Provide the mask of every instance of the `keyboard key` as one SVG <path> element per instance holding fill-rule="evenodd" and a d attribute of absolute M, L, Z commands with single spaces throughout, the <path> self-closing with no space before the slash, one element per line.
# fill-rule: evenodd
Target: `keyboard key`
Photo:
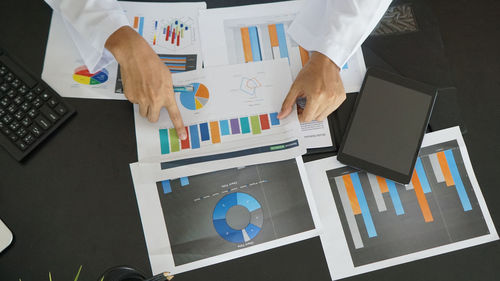
<path fill-rule="evenodd" d="M 5 81 L 8 83 L 12 82 L 15 78 L 13 74 L 9 72 L 5 77 Z"/>
<path fill-rule="evenodd" d="M 17 95 L 15 90 L 13 89 L 9 89 L 6 93 L 7 96 L 12 99 L 16 97 Z"/>
<path fill-rule="evenodd" d="M 0 121 L 0 130 L 7 127 L 7 125 L 2 121 Z"/>
<path fill-rule="evenodd" d="M 25 96 L 26 100 L 31 101 L 37 96 L 32 92 L 30 90 Z"/>
<path fill-rule="evenodd" d="M 38 116 L 35 120 L 35 122 L 45 130 L 47 130 L 49 127 L 50 129 L 51 123 L 43 117 L 42 116 Z"/>
<path fill-rule="evenodd" d="M 7 74 L 8 70 L 6 66 L 2 65 L 1 67 L 0 65 L 0 76 L 5 76 L 3 75 Z"/>
<path fill-rule="evenodd" d="M 43 134 L 42 129 L 35 125 L 31 126 L 29 130 L 37 137 L 41 136 Z"/>
<path fill-rule="evenodd" d="M 1 117 L 6 114 L 6 113 L 5 109 L 1 108 L 0 109 L 0 117 Z"/>
<path fill-rule="evenodd" d="M 29 117 L 25 117 L 22 121 L 21 119 L 21 124 L 26 127 L 29 127 L 27 126 L 31 125 L 32 121 Z"/>
<path fill-rule="evenodd" d="M 15 142 L 19 137 L 15 134 L 13 133 L 9 135 L 9 139 L 13 142 Z"/>
<path fill-rule="evenodd" d="M 7 114 L 2 118 L 2 122 L 6 124 L 8 124 L 14 120 L 14 119 L 11 115 Z"/>
<path fill-rule="evenodd" d="M 28 144 L 30 144 L 34 142 L 35 141 L 35 137 L 33 135 L 29 134 L 27 135 L 23 138 L 23 141 Z"/>
<path fill-rule="evenodd" d="M 13 114 L 16 110 L 17 108 L 15 104 L 11 104 L 6 108 L 9 113 Z"/>
<path fill-rule="evenodd" d="M 62 115 L 66 114 L 67 110 L 63 104 L 60 104 L 55 107 L 55 111 L 60 115 L 62 116 Z"/>
<path fill-rule="evenodd" d="M 46 91 L 45 91 L 39 96 L 45 101 L 46 101 L 51 98 L 51 95 Z"/>
<path fill-rule="evenodd" d="M 46 117 L 53 123 L 54 123 L 59 119 L 59 115 L 57 114 L 47 106 L 45 104 L 40 110 L 43 114 Z"/>
<path fill-rule="evenodd" d="M 11 83 L 11 86 L 16 89 L 20 87 L 22 82 L 18 79 L 14 79 Z"/>
<path fill-rule="evenodd" d="M 27 111 L 31 108 L 31 106 L 29 102 L 24 102 L 20 107 L 22 110 L 26 112 Z"/>
<path fill-rule="evenodd" d="M 14 131 L 17 131 L 21 126 L 21 125 L 17 120 L 16 122 L 15 120 L 11 122 L 9 126 L 10 129 Z"/>
<path fill-rule="evenodd" d="M 16 131 L 16 135 L 20 137 L 24 137 L 28 132 L 26 128 L 22 127 L 20 128 Z"/>
<path fill-rule="evenodd" d="M 0 91 L 3 92 L 7 92 L 10 88 L 8 84 L 6 83 L 2 83 L 0 86 Z"/>
<path fill-rule="evenodd" d="M 28 146 L 23 140 L 18 140 L 16 143 L 17 147 L 21 150 L 25 150 Z"/>
<path fill-rule="evenodd" d="M 35 106 L 37 108 L 41 107 L 43 105 L 43 101 L 39 98 L 38 97 L 34 99 L 32 103 L 34 107 Z"/>
<path fill-rule="evenodd" d="M 18 96 L 13 99 L 15 100 L 13 100 L 16 105 L 19 105 L 24 102 L 24 98 L 22 96 Z"/>
<path fill-rule="evenodd" d="M 38 115 L 39 111 L 36 109 L 34 108 L 28 111 L 28 116 L 33 119 Z"/>
<path fill-rule="evenodd" d="M 11 131 L 7 126 L 1 129 L 1 130 L 4 134 L 8 136 L 9 135 L 12 133 L 12 129 Z"/>
<path fill-rule="evenodd" d="M 49 100 L 48 103 L 49 106 L 52 107 L 56 106 L 58 103 L 59 102 L 55 99 L 53 98 Z"/>
<path fill-rule="evenodd" d="M 39 95 L 40 94 L 45 90 L 43 86 L 39 85 L 37 85 L 37 86 L 34 90 L 35 94 Z"/>
<path fill-rule="evenodd" d="M 9 98 L 5 96 L 5 98 L 4 96 L 1 100 L 0 98 L 0 106 L 2 107 L 6 107 L 10 104 L 10 100 Z"/>
<path fill-rule="evenodd" d="M 20 110 L 18 110 L 14 115 L 14 116 L 16 120 L 20 120 L 24 118 L 26 114 L 25 113 L 24 111 Z"/>
<path fill-rule="evenodd" d="M 24 95 L 25 94 L 29 91 L 29 88 L 25 85 L 23 84 L 18 90 L 19 93 Z"/>

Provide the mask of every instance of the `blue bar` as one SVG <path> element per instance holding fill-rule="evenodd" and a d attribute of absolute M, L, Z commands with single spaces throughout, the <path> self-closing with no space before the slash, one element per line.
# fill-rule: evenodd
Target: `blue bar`
<path fill-rule="evenodd" d="M 199 125 L 200 127 L 201 139 L 202 141 L 206 141 L 210 139 L 209 131 L 208 127 L 208 123 L 203 123 Z"/>
<path fill-rule="evenodd" d="M 342 70 L 348 69 L 348 63 L 345 63 L 342 68 Z"/>
<path fill-rule="evenodd" d="M 272 113 L 268 114 L 270 115 L 270 120 L 272 125 L 280 125 L 280 121 L 277 117 L 278 115 L 277 111 L 276 113 Z"/>
<path fill-rule="evenodd" d="M 200 148 L 200 143 L 198 130 L 198 126 L 196 125 L 193 125 L 189 126 L 189 128 L 191 145 L 191 148 L 194 149 Z"/>
<path fill-rule="evenodd" d="M 276 24 L 276 28 L 279 46 L 280 53 L 280 57 L 283 58 L 288 58 L 288 51 L 286 41 L 286 37 L 283 24 Z"/>
<path fill-rule="evenodd" d="M 425 171 L 423 167 L 422 162 L 420 158 L 417 158 L 416 164 L 415 168 L 424 193 L 428 193 L 432 191 L 431 190 Z"/>
<path fill-rule="evenodd" d="M 163 181 L 162 182 L 162 186 L 164 194 L 167 194 L 172 192 L 171 186 L 170 184 L 170 180 L 165 180 Z"/>
<path fill-rule="evenodd" d="M 243 117 L 241 119 L 240 117 L 241 128 L 242 134 L 250 133 L 249 117 Z"/>
<path fill-rule="evenodd" d="M 140 17 L 138 32 L 141 36 L 143 35 L 144 19 L 144 17 Z"/>
<path fill-rule="evenodd" d="M 249 28 L 248 26 L 249 33 L 249 37 L 251 46 L 253 61 L 260 61 L 262 60 L 260 51 L 260 47 L 257 28 L 256 26 L 250 26 Z"/>
<path fill-rule="evenodd" d="M 189 181 L 188 177 L 181 177 L 180 180 L 181 186 L 185 186 L 189 185 Z"/>
<path fill-rule="evenodd" d="M 222 136 L 229 135 L 230 135 L 229 123 L 228 120 L 222 120 L 218 123 L 220 123 L 220 127 L 221 133 Z"/>
<path fill-rule="evenodd" d="M 168 130 L 166 129 L 161 129 L 159 130 L 160 140 L 161 150 L 161 154 L 169 154 L 170 152 L 169 141 Z"/>
<path fill-rule="evenodd" d="M 377 235 L 368 205 L 362 188 L 358 174 L 359 173 L 351 173 L 350 175 L 355 191 L 361 211 L 361 212 L 369 237 L 376 237 Z"/>
<path fill-rule="evenodd" d="M 159 21 L 155 21 L 155 30 L 157 30 L 158 22 Z"/>
<path fill-rule="evenodd" d="M 464 211 L 467 211 L 472 210 L 472 207 L 467 194 L 461 178 L 454 158 L 453 153 L 451 149 L 449 149 L 444 152 L 454 182 L 459 196 L 459 198 L 462 204 Z"/>
<path fill-rule="evenodd" d="M 187 57 L 184 57 L 170 56 L 163 55 L 158 57 L 161 59 L 183 59 L 187 60 Z"/>
<path fill-rule="evenodd" d="M 390 195 L 397 215 L 400 215 L 404 214 L 404 210 L 398 194 L 397 189 L 395 184 L 392 180 L 386 179 L 384 180 L 386 180 Z"/>

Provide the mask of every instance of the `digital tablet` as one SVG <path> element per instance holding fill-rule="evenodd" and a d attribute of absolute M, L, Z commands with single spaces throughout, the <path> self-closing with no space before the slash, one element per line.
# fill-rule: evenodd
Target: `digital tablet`
<path fill-rule="evenodd" d="M 380 69 L 370 68 L 367 72 L 340 146 L 337 158 L 341 163 L 405 184 L 409 183 L 422 141 L 431 113 L 437 92 L 436 88 Z"/>

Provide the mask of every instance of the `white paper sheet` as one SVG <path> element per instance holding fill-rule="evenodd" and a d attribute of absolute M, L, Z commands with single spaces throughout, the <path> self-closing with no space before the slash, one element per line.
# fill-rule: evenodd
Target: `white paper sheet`
<path fill-rule="evenodd" d="M 206 8 L 206 2 L 190 3 L 150 3 L 120 2 L 130 21 L 131 26 L 137 30 L 160 56 L 166 64 L 172 60 L 174 56 L 189 56 L 186 62 L 186 68 L 200 68 L 202 64 L 200 38 L 198 24 L 198 11 Z M 119 90 L 117 94 L 116 84 L 118 73 L 118 65 L 115 61 L 99 73 L 93 74 L 85 73 L 85 67 L 79 53 L 68 32 L 60 15 L 55 12 L 52 17 L 42 75 L 42 79 L 46 82 L 62 96 L 69 97 L 125 100 L 125 97 Z M 170 35 L 168 42 L 164 33 L 169 26 L 176 27 L 181 37 L 177 46 L 177 40 L 172 43 Z M 182 70 L 184 66 L 178 66 L 176 70 Z M 180 27 L 182 23 L 184 29 L 181 34 Z M 194 64 L 192 58 L 197 58 Z"/>
<path fill-rule="evenodd" d="M 262 164 L 255 166 L 237 168 L 181 179 L 172 180 L 155 164 L 135 163 L 130 165 L 153 275 L 167 270 L 175 274 L 263 251 L 317 236 L 318 218 L 301 157 L 276 163 Z M 227 223 L 232 229 L 221 230 L 221 224 Z M 234 209 L 235 202 L 229 198 L 238 197 L 238 206 Z M 243 203 L 239 196 L 246 197 Z M 245 217 L 250 211 L 250 220 Z"/>
<path fill-rule="evenodd" d="M 286 145 L 285 149 L 266 149 L 267 152 L 257 151 L 244 155 L 238 154 L 227 157 L 209 159 L 214 160 L 211 171 L 238 166 L 288 159 L 302 155 L 305 151 L 299 131 L 300 127 L 296 113 L 282 120 L 276 118 L 283 99 L 291 82 L 286 60 L 264 62 L 257 64 L 244 64 L 216 67 L 174 75 L 174 83 L 176 91 L 176 100 L 190 139 L 185 143 L 179 141 L 167 112 L 163 108 L 158 123 L 151 123 L 140 115 L 135 106 L 135 122 L 139 161 L 178 163 L 181 159 L 192 163 L 203 162 L 192 159 L 206 156 L 221 155 L 225 153 L 241 151 L 263 147 L 280 145 L 292 142 L 297 145 Z M 209 171 L 206 170 L 193 170 L 196 166 L 186 166 L 184 162 L 169 170 L 179 176 Z M 191 89 L 187 92 L 182 92 L 184 86 Z"/>
<path fill-rule="evenodd" d="M 200 29 L 202 40 L 202 49 L 205 66 L 211 66 L 241 63 L 248 61 L 245 56 L 244 41 L 242 35 L 242 29 L 248 29 L 251 48 L 247 49 L 246 53 L 255 51 L 259 54 L 256 59 L 252 57 L 252 61 L 265 60 L 271 60 L 286 57 L 289 61 L 289 65 L 293 80 L 307 60 L 304 55 L 305 51 L 301 51 L 298 45 L 286 34 L 286 30 L 300 9 L 303 1 L 288 1 L 275 3 L 205 10 L 200 12 Z M 366 70 L 361 49 L 356 52 L 342 68 L 341 75 L 346 92 L 359 92 Z M 331 146 L 332 142 L 328 122 L 328 120 L 304 124 L 302 130 L 307 148 L 314 148 Z M 285 42 L 277 46 L 278 41 Z"/>
<path fill-rule="evenodd" d="M 355 170 L 340 163 L 333 157 L 306 163 L 306 167 L 322 224 L 321 240 L 332 278 L 339 279 L 476 245 L 496 240 L 498 236 L 489 213 L 473 170 L 462 136 L 458 127 L 427 134 L 424 139 L 412 185 L 408 186 L 396 184 L 392 186 L 389 181 L 381 178 L 382 184 L 376 176 Z M 435 158 L 440 158 L 445 165 L 433 164 Z M 384 192 L 383 182 L 389 186 L 389 191 Z M 361 210 L 361 214 L 356 214 L 357 204 Z M 354 197 L 355 204 L 349 200 Z M 443 181 L 446 176 L 449 182 Z"/>

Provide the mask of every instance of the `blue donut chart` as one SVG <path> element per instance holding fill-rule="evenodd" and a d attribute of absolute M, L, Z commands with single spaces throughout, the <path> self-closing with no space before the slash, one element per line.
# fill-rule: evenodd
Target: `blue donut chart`
<path fill-rule="evenodd" d="M 263 220 L 263 212 L 260 203 L 252 196 L 246 193 L 236 192 L 227 195 L 220 199 L 216 205 L 213 212 L 213 224 L 217 233 L 224 239 L 233 243 L 245 243 L 255 238 L 262 228 Z M 247 226 L 242 229 L 234 229 L 229 226 L 226 219 L 226 216 L 230 208 L 238 205 L 244 207 L 248 210 L 251 216 L 250 221 Z"/>

